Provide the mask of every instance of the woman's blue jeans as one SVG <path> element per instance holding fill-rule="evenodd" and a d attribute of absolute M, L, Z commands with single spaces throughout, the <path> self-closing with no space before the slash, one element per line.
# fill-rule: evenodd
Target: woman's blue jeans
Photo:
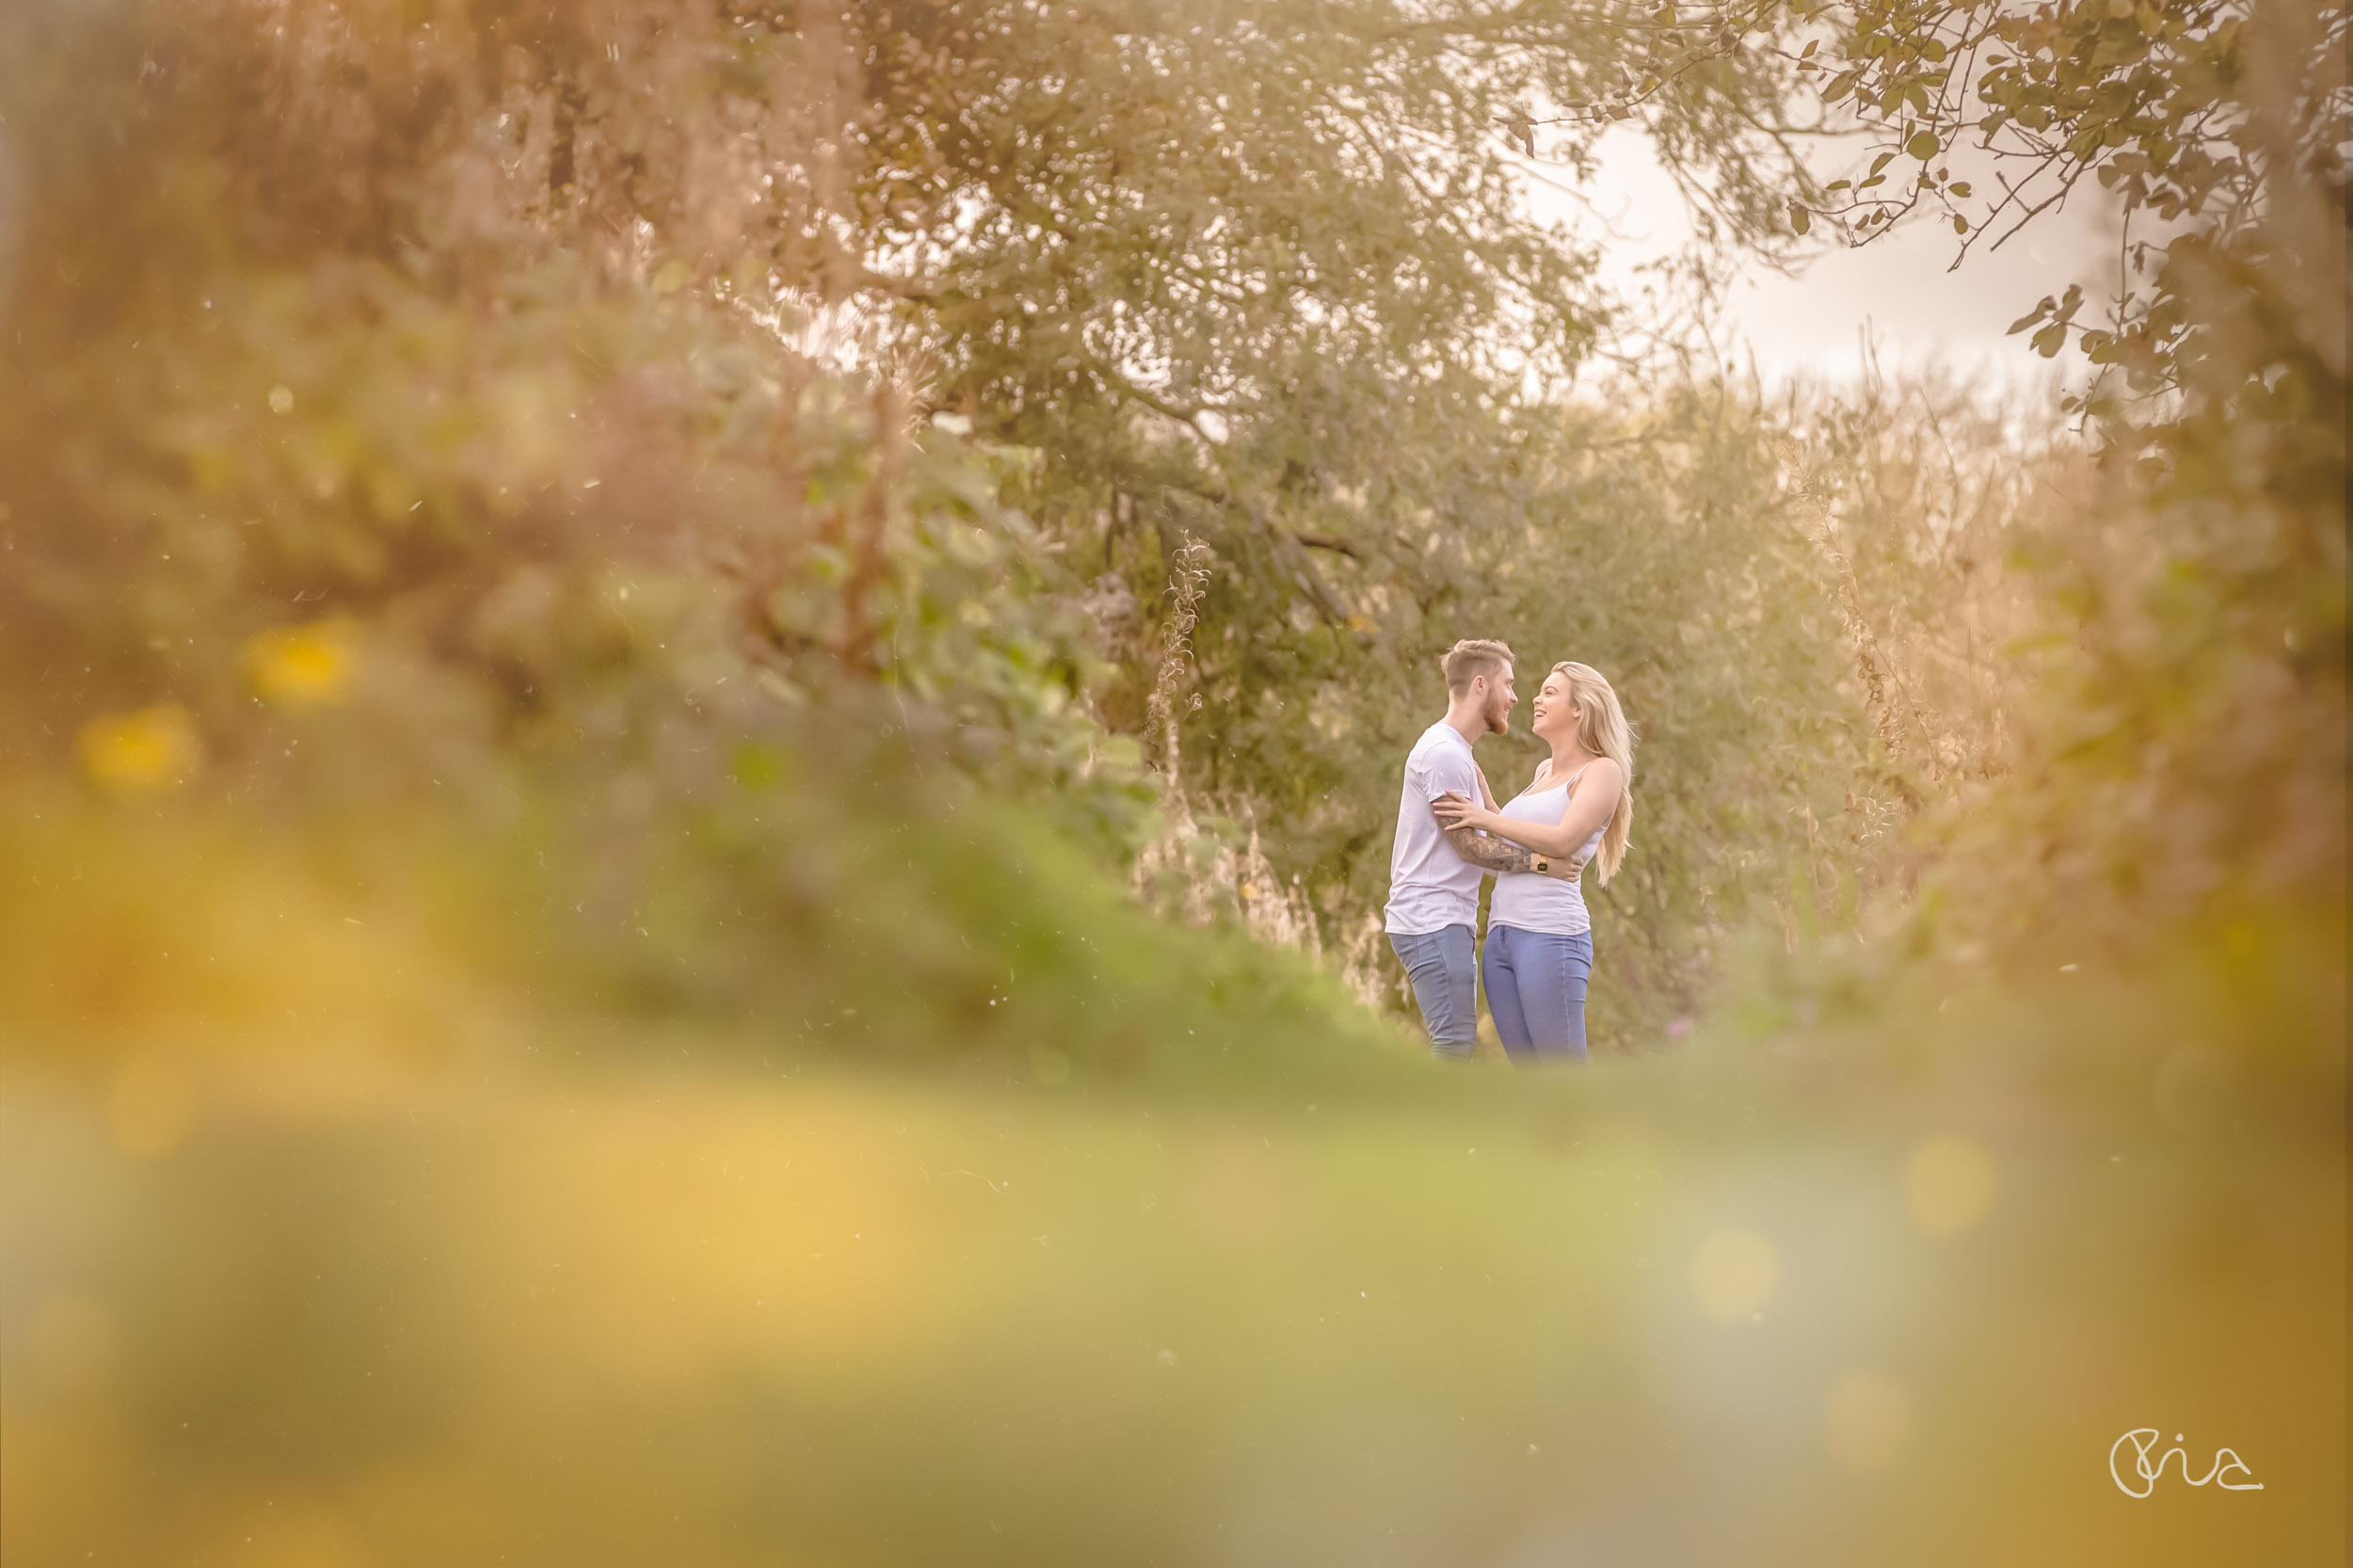
<path fill-rule="evenodd" d="M 1485 941 L 1481 975 L 1498 1037 L 1513 1059 L 1559 1057 L 1582 1061 L 1586 1056 L 1585 1004 L 1593 962 L 1591 932 L 1571 936 L 1539 933 L 1491 923 Z"/>
<path fill-rule="evenodd" d="M 1474 936 L 1470 926 L 1456 924 L 1428 934 L 1390 934 L 1390 941 L 1407 973 L 1432 1039 L 1433 1053 L 1444 1058 L 1469 1059 L 1476 1044 L 1476 971 Z"/>

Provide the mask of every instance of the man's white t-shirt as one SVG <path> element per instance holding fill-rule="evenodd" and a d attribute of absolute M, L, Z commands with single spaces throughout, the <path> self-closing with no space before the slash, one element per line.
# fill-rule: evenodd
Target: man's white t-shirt
<path fill-rule="evenodd" d="M 1477 803 L 1482 800 L 1471 746 L 1455 728 L 1442 721 L 1431 727 L 1415 745 L 1407 760 L 1393 850 L 1391 886 L 1385 911 L 1385 931 L 1399 935 L 1426 935 L 1455 924 L 1474 926 L 1482 870 L 1462 858 L 1445 838 L 1430 804 L 1450 791 Z"/>

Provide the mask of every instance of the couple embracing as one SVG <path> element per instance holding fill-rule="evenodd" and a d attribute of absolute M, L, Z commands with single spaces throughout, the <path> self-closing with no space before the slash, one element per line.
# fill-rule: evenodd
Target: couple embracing
<path fill-rule="evenodd" d="M 1584 1005 L 1593 964 L 1592 928 L 1579 880 L 1589 861 L 1605 883 L 1615 873 L 1626 849 L 1631 821 L 1632 733 L 1611 685 L 1591 666 L 1567 661 L 1552 666 L 1532 702 L 1532 731 L 1552 749 L 1526 788 L 1500 808 L 1473 757 L 1473 742 L 1486 733 L 1508 734 L 1515 702 L 1513 652 L 1500 642 L 1465 639 L 1441 660 L 1449 697 L 1446 716 L 1424 733 L 1407 759 L 1394 847 L 1385 928 L 1408 975 L 1437 1056 L 1467 1059 L 1477 1037 L 1476 990 L 1483 987 L 1498 1038 L 1513 1058 L 1585 1056 Z M 1474 935 L 1481 877 L 1497 876 L 1483 953 L 1475 964 Z"/>

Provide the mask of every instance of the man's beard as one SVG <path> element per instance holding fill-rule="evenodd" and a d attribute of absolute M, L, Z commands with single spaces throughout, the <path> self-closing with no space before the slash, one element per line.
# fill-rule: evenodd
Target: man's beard
<path fill-rule="evenodd" d="M 1486 716 L 1489 732 L 1509 735 L 1512 705 L 1497 703 L 1491 707 Z"/>

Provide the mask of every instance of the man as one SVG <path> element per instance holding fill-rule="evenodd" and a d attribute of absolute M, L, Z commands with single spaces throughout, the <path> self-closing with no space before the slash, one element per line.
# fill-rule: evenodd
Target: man
<path fill-rule="evenodd" d="M 1468 1059 L 1476 1040 L 1475 923 L 1482 869 L 1457 847 L 1475 845 L 1478 836 L 1470 829 L 1446 834 L 1431 804 L 1449 792 L 1493 802 L 1472 755 L 1473 741 L 1487 733 L 1507 733 L 1514 702 L 1512 651 L 1500 641 L 1463 640 L 1440 660 L 1449 695 L 1446 716 L 1423 733 L 1407 759 L 1392 856 L 1392 876 L 1385 923 L 1393 947 L 1406 969 L 1437 1057 Z"/>
<path fill-rule="evenodd" d="M 1491 811 L 1497 803 L 1472 756 L 1472 742 L 1487 733 L 1507 734 L 1514 705 L 1512 651 L 1500 641 L 1463 640 L 1440 660 L 1449 694 L 1447 715 L 1421 736 L 1407 760 L 1392 859 L 1392 878 L 1385 927 L 1412 984 L 1437 1057 L 1467 1060 L 1476 1042 L 1476 921 L 1481 878 L 1491 872 L 1524 872 L 1574 881 L 1580 862 L 1552 858 L 1467 826 L 1442 830 L 1432 804 L 1449 792 L 1484 801 Z"/>

